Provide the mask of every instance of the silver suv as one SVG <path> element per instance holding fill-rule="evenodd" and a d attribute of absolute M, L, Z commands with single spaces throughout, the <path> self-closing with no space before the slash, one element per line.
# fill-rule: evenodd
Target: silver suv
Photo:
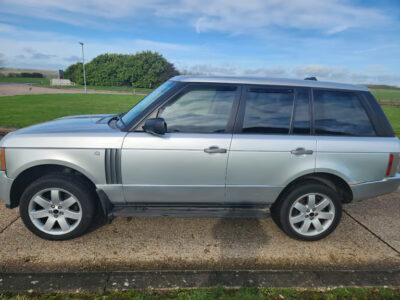
<path fill-rule="evenodd" d="M 399 186 L 400 174 L 396 173 L 399 162 L 400 144 L 380 107 L 368 89 L 360 86 L 312 81 L 252 78 L 178 76 L 167 81 L 128 112 L 118 115 L 86 115 L 66 117 L 15 131 L 1 140 L 0 198 L 4 199 L 8 208 L 20 207 L 21 219 L 31 231 L 42 238 L 57 240 L 73 238 L 86 232 L 94 219 L 104 215 L 111 219 L 116 216 L 174 216 L 263 217 L 270 213 L 279 227 L 291 237 L 308 241 L 321 239 L 331 233 L 340 221 L 342 204 L 393 192 Z"/>

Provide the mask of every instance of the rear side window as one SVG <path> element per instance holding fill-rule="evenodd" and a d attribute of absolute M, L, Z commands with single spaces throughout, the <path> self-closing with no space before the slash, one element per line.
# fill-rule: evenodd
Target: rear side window
<path fill-rule="evenodd" d="M 357 136 L 375 136 L 375 132 L 369 118 L 361 104 L 359 99 L 355 93 L 350 92 L 323 90 L 314 90 L 314 120 L 315 134 L 320 135 L 334 135 Z"/>
<path fill-rule="evenodd" d="M 293 107 L 293 90 L 286 90 L 260 89 L 257 88 L 253 89 L 249 89 L 247 93 L 242 133 L 282 134 L 287 134 L 289 133 L 291 118 Z"/>

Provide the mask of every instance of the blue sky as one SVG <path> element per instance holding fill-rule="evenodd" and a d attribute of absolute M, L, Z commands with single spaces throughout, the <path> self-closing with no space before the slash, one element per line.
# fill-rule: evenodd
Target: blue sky
<path fill-rule="evenodd" d="M 144 50 L 156 51 L 162 54 L 180 70 L 205 74 L 262 76 L 303 78 L 307 76 L 316 76 L 321 80 L 361 83 L 383 83 L 400 85 L 400 0 L 245 0 L 178 0 L 174 1 L 154 0 L 63 0 L 0 0 L 0 66 L 46 69 L 63 69 L 81 58 L 79 41 L 85 42 L 85 56 L 89 60 L 102 53 L 133 53 Z"/>

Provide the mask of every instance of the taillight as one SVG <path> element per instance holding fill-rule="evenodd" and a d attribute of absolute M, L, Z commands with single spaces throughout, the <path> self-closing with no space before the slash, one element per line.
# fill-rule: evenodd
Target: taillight
<path fill-rule="evenodd" d="M 3 148 L 1 148 L 0 151 L 1 152 L 0 157 L 1 162 L 0 165 L 2 166 L 0 166 L 2 171 L 5 171 L 6 170 L 5 155 L 5 149 Z"/>
<path fill-rule="evenodd" d="M 390 153 L 389 157 L 388 168 L 387 166 L 386 176 L 389 176 L 390 175 L 393 163 L 393 159 L 394 157 L 393 153 Z"/>

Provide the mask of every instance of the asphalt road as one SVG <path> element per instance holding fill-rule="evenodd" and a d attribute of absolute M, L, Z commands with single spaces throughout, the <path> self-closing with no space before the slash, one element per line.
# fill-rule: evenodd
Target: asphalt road
<path fill-rule="evenodd" d="M 251 270 L 261 269 L 344 270 L 377 270 L 398 269 L 400 265 L 400 191 L 392 194 L 345 206 L 342 222 L 333 234 L 319 242 L 303 242 L 294 240 L 286 236 L 270 219 L 174 218 L 116 218 L 113 223 L 94 228 L 90 233 L 74 240 L 58 242 L 45 241 L 30 233 L 24 226 L 18 215 L 18 209 L 8 210 L 0 201 L 0 272 L 24 272 L 105 271 L 170 270 Z"/>

